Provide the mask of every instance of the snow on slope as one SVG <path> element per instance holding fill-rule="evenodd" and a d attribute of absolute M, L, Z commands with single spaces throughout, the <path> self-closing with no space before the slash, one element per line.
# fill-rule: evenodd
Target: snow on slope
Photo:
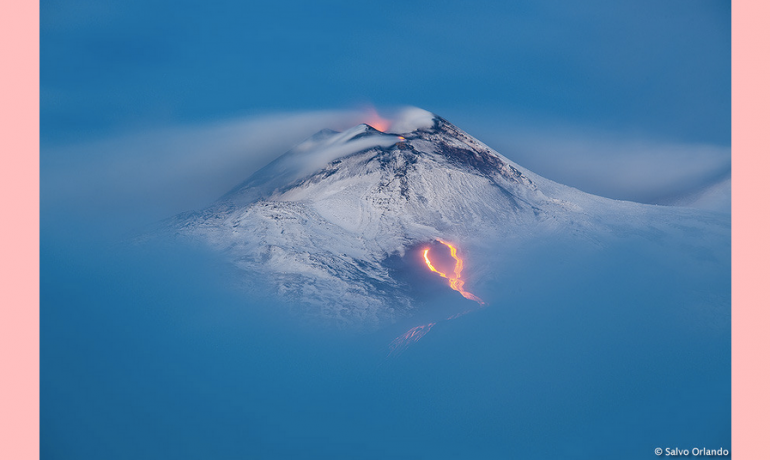
<path fill-rule="evenodd" d="M 303 316 L 347 326 L 379 327 L 409 314 L 416 304 L 403 280 L 398 279 L 385 261 L 390 257 L 403 257 L 408 251 L 438 238 L 456 242 L 465 248 L 479 247 L 490 241 L 535 238 L 544 232 L 564 232 L 590 239 L 601 239 L 599 235 L 622 232 L 659 232 L 668 229 L 699 225 L 701 215 L 683 210 L 616 201 L 590 195 L 540 177 L 525 170 L 441 118 L 421 111 L 405 122 L 392 124 L 415 129 L 397 134 L 383 133 L 363 124 L 342 133 L 323 130 L 251 176 L 209 208 L 175 217 L 169 225 L 180 236 L 201 240 L 228 255 L 243 272 L 246 279 L 266 279 L 275 290 L 298 305 Z"/>

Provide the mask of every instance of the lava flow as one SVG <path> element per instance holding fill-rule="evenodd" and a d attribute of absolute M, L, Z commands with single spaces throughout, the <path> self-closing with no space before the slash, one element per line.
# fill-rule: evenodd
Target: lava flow
<path fill-rule="evenodd" d="M 426 248 L 423 253 L 423 256 L 426 263 L 430 270 L 449 280 L 449 284 L 452 289 L 457 291 L 466 298 L 478 302 L 481 306 L 485 303 L 478 297 L 464 289 L 463 287 L 465 283 L 461 278 L 461 274 L 463 269 L 463 261 L 457 254 L 457 248 L 451 244 L 442 240 L 437 240 L 449 248 L 451 256 L 455 260 L 454 275 L 453 277 L 442 272 L 436 269 L 431 262 L 428 255 L 431 248 Z"/>
<path fill-rule="evenodd" d="M 429 257 L 430 248 L 423 249 L 423 257 L 430 270 L 449 280 L 449 284 L 452 289 L 457 291 L 466 298 L 475 301 L 483 307 L 485 304 L 481 299 L 463 288 L 465 282 L 461 279 L 461 275 L 463 268 L 463 260 L 458 256 L 456 247 L 449 243 L 442 240 L 437 240 L 449 248 L 451 256 L 455 261 L 453 276 L 450 276 L 436 269 Z M 389 356 L 397 355 L 413 343 L 418 341 L 430 331 L 438 322 L 432 322 L 427 324 L 414 327 L 391 342 Z M 469 313 L 473 311 L 473 308 L 453 315 L 439 322 L 452 320 Z"/>

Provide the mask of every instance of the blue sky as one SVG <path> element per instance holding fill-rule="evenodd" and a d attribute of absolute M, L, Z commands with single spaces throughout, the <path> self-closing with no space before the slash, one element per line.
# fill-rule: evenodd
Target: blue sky
<path fill-rule="evenodd" d="M 206 2 L 54 0 L 41 1 L 41 113 L 43 146 L 103 137 L 127 131 L 276 111 L 341 108 L 370 103 L 376 106 L 417 105 L 472 127 L 500 117 L 563 123 L 634 133 L 658 139 L 726 145 L 730 143 L 730 3 L 723 1 L 655 1 L 633 2 L 598 1 L 456 2 L 399 1 L 393 2 L 256 2 L 240 1 Z"/>

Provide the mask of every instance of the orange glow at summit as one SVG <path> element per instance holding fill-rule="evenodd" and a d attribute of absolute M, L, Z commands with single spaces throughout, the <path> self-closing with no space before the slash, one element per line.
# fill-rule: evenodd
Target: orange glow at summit
<path fill-rule="evenodd" d="M 438 270 L 432 263 L 429 257 L 430 248 L 423 249 L 423 257 L 428 268 L 442 277 L 449 280 L 449 284 L 452 289 L 457 291 L 467 299 L 475 301 L 481 305 L 485 303 L 478 297 L 464 289 L 465 281 L 461 279 L 461 276 L 463 268 L 463 260 L 458 255 L 457 247 L 443 240 L 437 240 L 442 244 L 448 247 L 450 251 L 451 257 L 455 260 L 455 264 L 453 274 L 449 275 Z"/>
<path fill-rule="evenodd" d="M 385 133 L 392 123 L 391 120 L 386 119 L 380 116 L 374 108 L 371 107 L 367 109 L 366 119 L 365 123 L 378 130 Z"/>

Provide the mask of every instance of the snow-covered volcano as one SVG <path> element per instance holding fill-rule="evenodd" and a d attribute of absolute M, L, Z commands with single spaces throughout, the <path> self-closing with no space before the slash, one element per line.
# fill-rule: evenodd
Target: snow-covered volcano
<path fill-rule="evenodd" d="M 663 208 L 600 198 L 541 178 L 514 163 L 440 117 L 424 112 L 414 122 L 393 126 L 396 133 L 383 133 L 364 123 L 341 133 L 323 130 L 264 167 L 205 210 L 178 215 L 170 223 L 176 234 L 200 240 L 227 254 L 248 279 L 268 280 L 268 285 L 300 306 L 303 314 L 343 324 L 378 326 L 406 315 L 416 306 L 403 279 L 396 277 L 385 260 L 403 256 L 411 249 L 440 238 L 467 248 L 484 241 L 535 236 L 542 233 L 563 231 L 595 238 L 598 233 L 631 227 L 648 229 L 680 218 Z"/>

